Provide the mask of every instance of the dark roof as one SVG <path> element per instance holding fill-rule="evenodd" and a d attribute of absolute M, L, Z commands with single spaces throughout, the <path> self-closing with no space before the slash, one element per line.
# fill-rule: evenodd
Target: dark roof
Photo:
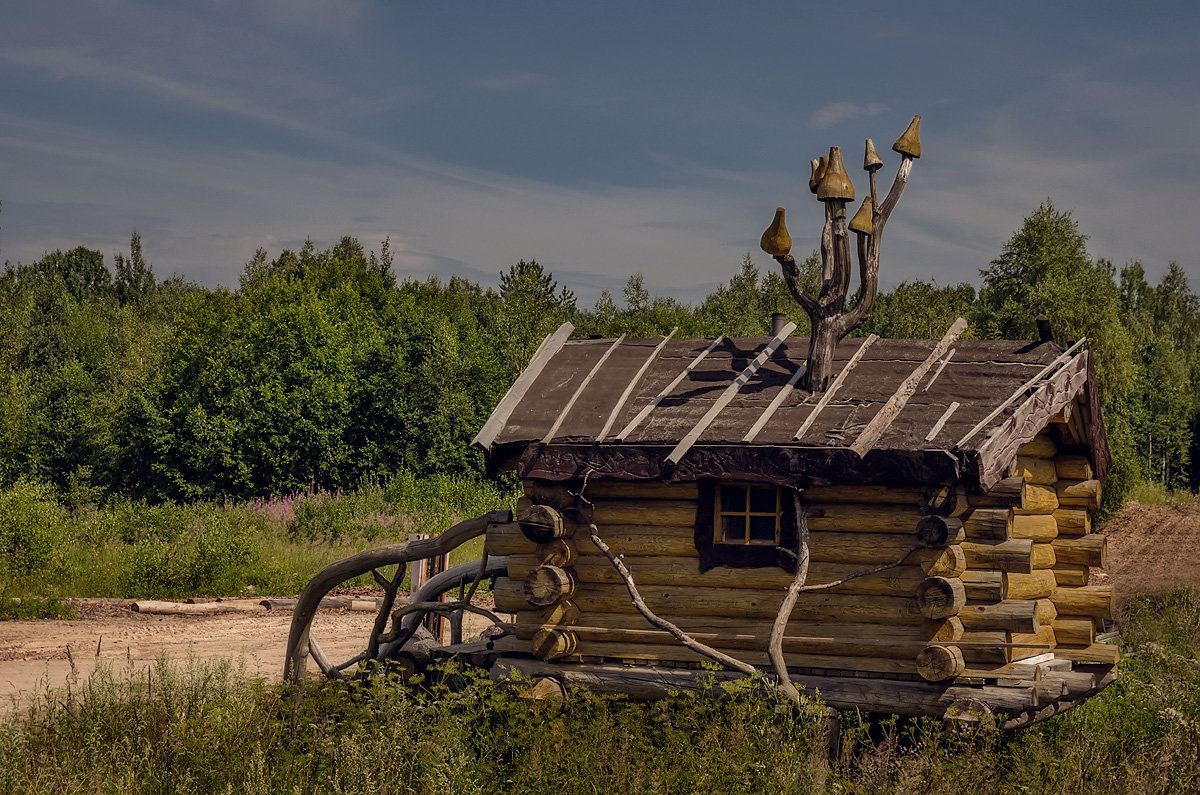
<path fill-rule="evenodd" d="M 565 339 L 569 325 L 548 339 L 475 440 L 482 448 L 543 447 L 607 448 L 656 449 L 665 457 L 692 431 L 770 341 L 764 337 L 722 339 L 639 423 L 620 438 L 616 436 L 714 342 L 701 339 Z M 996 481 L 1021 442 L 1027 441 L 1094 379 L 1090 375 L 1090 355 L 1081 348 L 1064 357 L 1062 348 L 1050 342 L 957 340 L 931 362 L 902 409 L 887 423 L 882 416 L 875 426 L 883 431 L 860 453 L 879 462 L 881 453 L 902 453 L 905 460 L 955 459 L 957 470 L 974 470 L 985 484 Z M 716 446 L 793 449 L 796 455 L 826 462 L 847 452 L 898 389 L 933 353 L 938 341 L 873 339 L 827 403 L 818 409 L 822 397 L 787 385 L 808 357 L 806 337 L 787 337 L 704 427 L 677 464 Z M 838 375 L 864 344 L 864 338 L 842 340 L 836 351 L 833 373 Z M 1032 379 L 1039 376 L 1013 403 L 970 436 L 962 438 Z M 746 435 L 768 410 L 770 416 L 751 440 Z M 913 479 L 948 479 L 943 473 Z M 607 424 L 609 431 L 598 446 L 597 439 Z M 811 417 L 810 427 L 797 434 Z"/>

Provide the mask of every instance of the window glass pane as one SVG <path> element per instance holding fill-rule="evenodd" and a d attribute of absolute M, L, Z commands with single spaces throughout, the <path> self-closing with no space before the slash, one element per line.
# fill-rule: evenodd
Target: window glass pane
<path fill-rule="evenodd" d="M 745 512 L 746 508 L 746 488 L 741 486 L 721 486 L 721 512 Z"/>
<path fill-rule="evenodd" d="M 775 513 L 777 509 L 776 499 L 777 491 L 776 487 L 752 487 L 750 490 L 751 512 L 760 513 Z"/>
<path fill-rule="evenodd" d="M 758 542 L 767 542 L 774 543 L 776 538 L 775 534 L 776 520 L 774 516 L 752 516 L 750 519 L 750 540 Z"/>
<path fill-rule="evenodd" d="M 745 516 L 722 516 L 722 537 L 725 542 L 744 543 L 746 536 Z"/>

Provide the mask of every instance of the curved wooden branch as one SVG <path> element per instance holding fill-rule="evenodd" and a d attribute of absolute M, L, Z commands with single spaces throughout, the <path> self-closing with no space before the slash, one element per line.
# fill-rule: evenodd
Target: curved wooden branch
<path fill-rule="evenodd" d="M 390 642 L 395 640 L 400 631 L 399 626 L 401 620 L 411 614 L 420 613 L 422 619 L 427 613 L 449 614 L 461 611 L 474 613 L 488 619 L 494 624 L 508 629 L 512 625 L 498 617 L 495 613 L 485 608 L 473 605 L 468 600 L 458 600 L 450 602 L 426 601 L 412 603 L 396 609 L 391 615 L 395 623 L 392 632 L 380 638 L 383 642 Z"/>
<path fill-rule="evenodd" d="M 913 166 L 913 157 L 903 154 L 901 164 L 889 193 L 880 205 L 875 210 L 873 222 L 873 233 L 867 243 L 867 256 L 860 259 L 860 277 L 862 285 L 862 297 L 852 310 L 835 320 L 839 340 L 864 323 L 872 310 L 878 291 L 879 249 L 884 228 L 904 189 Z"/>
<path fill-rule="evenodd" d="M 785 282 L 793 297 L 811 319 L 815 320 L 818 307 L 817 300 L 806 294 L 800 284 L 800 275 L 798 266 L 794 258 L 790 253 L 786 255 L 773 257 L 781 266 Z"/>
<path fill-rule="evenodd" d="M 784 694 L 795 703 L 799 703 L 799 692 L 791 681 L 782 649 L 784 634 L 793 609 L 807 577 L 810 562 L 809 531 L 804 510 L 798 494 L 793 492 L 793 501 L 796 514 L 799 548 L 795 576 L 776 615 L 769 638 L 768 647 L 768 655 L 778 680 L 778 685 Z"/>
<path fill-rule="evenodd" d="M 799 591 L 803 593 L 829 590 L 842 585 L 852 580 L 878 573 L 903 565 L 909 556 L 920 547 L 915 547 L 898 560 L 869 569 L 857 571 L 835 581 L 814 585 L 804 585 Z"/>
<path fill-rule="evenodd" d="M 308 649 L 313 659 L 321 670 L 323 674 L 329 677 L 344 680 L 344 676 L 341 673 L 341 667 L 334 665 L 324 652 L 316 639 L 310 637 L 308 640 Z"/>
<path fill-rule="evenodd" d="M 474 575 L 477 583 L 485 577 L 502 576 L 507 572 L 507 558 L 503 556 L 485 556 L 479 560 L 460 564 L 436 575 L 429 580 L 410 596 L 409 603 L 432 602 L 460 585 L 464 577 Z M 398 630 L 394 628 L 390 634 L 391 640 L 386 640 L 377 655 L 377 659 L 389 659 L 395 656 L 400 650 L 416 633 L 426 613 L 419 611 L 412 611 L 403 615 Z M 473 597 L 475 585 L 468 596 Z"/>
<path fill-rule="evenodd" d="M 368 659 L 375 659 L 378 653 L 381 633 L 386 629 L 388 617 L 407 568 L 405 563 L 399 563 L 397 567 L 395 574 L 390 581 L 381 575 L 377 569 L 372 569 L 372 576 L 384 590 L 384 597 L 369 635 L 366 653 Z M 310 645 L 312 639 L 310 634 Z"/>
<path fill-rule="evenodd" d="M 784 634 L 799 594 L 831 589 L 858 578 L 900 566 L 919 547 L 915 545 L 897 561 L 866 570 L 858 571 L 832 582 L 814 585 L 806 585 L 810 556 L 810 538 L 804 509 L 798 493 L 793 492 L 793 501 L 796 514 L 799 547 L 795 577 L 790 585 L 774 620 L 768 643 L 768 656 L 778 680 L 779 689 L 794 703 L 799 704 L 800 696 L 790 677 L 782 650 Z"/>
<path fill-rule="evenodd" d="M 674 624 L 660 617 L 649 608 L 642 597 L 631 574 L 620 557 L 616 555 L 604 541 L 592 517 L 590 507 L 579 511 L 585 515 L 592 541 L 608 559 L 623 580 L 629 593 L 635 608 L 650 624 L 670 634 L 686 647 L 699 654 L 715 661 L 728 668 L 750 676 L 755 676 L 759 672 L 752 666 L 693 639 Z"/>
<path fill-rule="evenodd" d="M 511 521 L 511 512 L 506 510 L 493 512 L 460 522 L 436 537 L 384 546 L 362 552 L 327 566 L 311 579 L 302 592 L 294 609 L 285 656 L 284 681 L 298 683 L 302 681 L 310 648 L 309 635 L 313 618 L 320 603 L 326 594 L 340 583 L 384 566 L 399 564 L 446 554 L 463 543 L 484 533 L 489 524 L 503 524 Z"/>

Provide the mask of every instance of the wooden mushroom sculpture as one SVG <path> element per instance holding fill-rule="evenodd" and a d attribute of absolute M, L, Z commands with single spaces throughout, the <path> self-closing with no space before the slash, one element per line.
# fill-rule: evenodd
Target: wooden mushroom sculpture
<path fill-rule="evenodd" d="M 825 206 L 825 222 L 822 232 L 820 249 L 823 278 L 819 296 L 806 294 L 800 283 L 799 268 L 790 252 L 791 240 L 788 235 L 786 248 L 780 245 L 783 214 L 782 207 L 777 212 L 776 219 L 764 234 L 761 243 L 763 250 L 779 262 L 791 293 L 809 317 L 811 328 L 805 386 L 814 393 L 824 392 L 832 374 L 833 354 L 838 342 L 864 323 L 873 307 L 877 294 L 880 244 L 884 228 L 907 183 L 913 161 L 921 155 L 919 132 L 921 116 L 915 116 L 905 132 L 891 147 L 901 155 L 901 163 L 887 196 L 880 202 L 876 189 L 876 173 L 884 164 L 870 139 L 866 141 L 863 168 L 869 173 L 870 193 L 847 225 L 846 203 L 855 199 L 854 187 L 845 169 L 840 148 L 833 145 L 827 159 L 823 157 L 811 162 L 810 189 Z M 844 311 L 853 269 L 849 238 L 850 230 L 856 233 L 861 294 L 851 310 Z"/>

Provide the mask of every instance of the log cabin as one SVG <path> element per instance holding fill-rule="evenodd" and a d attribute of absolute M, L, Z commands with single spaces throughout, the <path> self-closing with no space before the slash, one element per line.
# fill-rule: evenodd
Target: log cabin
<path fill-rule="evenodd" d="M 964 710 L 992 711 L 1006 727 L 1026 725 L 1067 709 L 1114 680 L 1118 648 L 1097 639 L 1114 611 L 1111 590 L 1091 583 L 1090 571 L 1105 564 L 1105 539 L 1091 528 L 1110 461 L 1090 350 L 1080 341 L 1065 349 L 1050 341 L 961 341 L 962 320 L 940 340 L 846 338 L 836 345 L 825 390 L 805 389 L 810 340 L 790 336 L 796 326 L 777 315 L 769 338 L 570 339 L 570 323 L 548 336 L 473 441 L 494 467 L 516 471 L 525 489 L 513 522 L 488 527 L 485 550 L 508 561 L 494 588 L 497 609 L 513 614 L 514 633 L 495 640 L 503 672 L 649 698 L 696 686 L 710 671 L 704 657 L 732 659 L 718 678 L 758 670 L 772 676 L 772 628 L 790 681 L 835 708 L 945 716 Z"/>

